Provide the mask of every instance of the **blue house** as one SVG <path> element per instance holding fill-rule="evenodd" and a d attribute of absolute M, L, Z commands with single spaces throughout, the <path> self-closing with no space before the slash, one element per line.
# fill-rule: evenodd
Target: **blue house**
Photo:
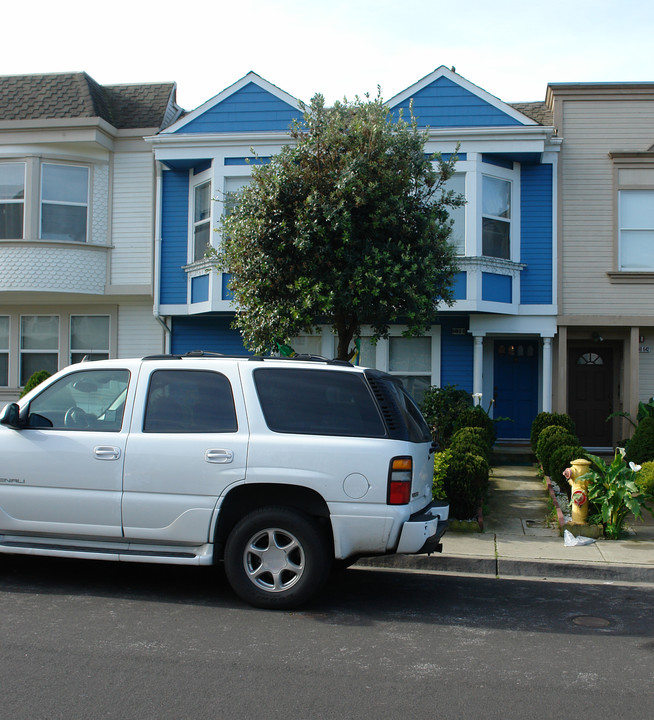
<path fill-rule="evenodd" d="M 453 242 L 459 254 L 454 306 L 443 306 L 437 322 L 423 338 L 405 338 L 402 325 L 393 328 L 389 337 L 372 346 L 363 327 L 361 362 L 398 375 L 418 399 L 430 385 L 455 384 L 474 393 L 479 402 L 497 416 L 512 418 L 498 425 L 498 437 L 528 438 L 531 420 L 539 411 L 552 409 L 552 339 L 556 333 L 556 191 L 557 159 L 560 145 L 544 103 L 506 104 L 444 66 L 439 68 L 387 102 L 393 112 L 412 107 L 420 125 L 430 130 L 425 152 L 451 154 L 459 147 L 456 173 L 450 182 L 453 189 L 466 195 L 466 206 L 454 211 Z M 197 349 L 227 353 L 244 352 L 241 336 L 231 326 L 233 314 L 227 276 L 218 272 L 205 254 L 207 245 L 219 243 L 219 218 L 225 210 L 225 195 L 248 183 L 254 162 L 264 162 L 289 142 L 288 127 L 301 114 L 297 100 L 254 73 L 249 74 L 149 140 L 153 147 L 158 169 L 155 312 L 169 328 L 168 349 L 175 354 Z M 296 350 L 334 356 L 334 337 L 327 325 L 320 334 L 290 340 Z"/>

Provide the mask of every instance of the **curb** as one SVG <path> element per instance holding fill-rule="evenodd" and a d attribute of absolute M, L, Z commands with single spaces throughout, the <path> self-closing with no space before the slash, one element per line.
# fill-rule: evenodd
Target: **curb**
<path fill-rule="evenodd" d="M 353 567 L 362 567 L 384 569 L 411 570 L 425 572 L 483 575 L 499 578 L 523 578 L 540 579 L 553 578 L 577 581 L 628 582 L 654 584 L 654 565 L 628 565 L 613 563 L 561 561 L 553 560 L 530 560 L 495 557 L 416 555 L 391 555 L 365 558 L 361 558 Z"/>

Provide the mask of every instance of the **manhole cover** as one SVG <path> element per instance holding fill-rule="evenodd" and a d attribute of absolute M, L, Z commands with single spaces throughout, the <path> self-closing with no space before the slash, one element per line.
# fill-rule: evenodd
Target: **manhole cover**
<path fill-rule="evenodd" d="M 573 618 L 572 622 L 577 625 L 585 627 L 594 628 L 601 628 L 606 627 L 610 625 L 610 621 L 606 618 L 589 616 L 581 616 Z"/>

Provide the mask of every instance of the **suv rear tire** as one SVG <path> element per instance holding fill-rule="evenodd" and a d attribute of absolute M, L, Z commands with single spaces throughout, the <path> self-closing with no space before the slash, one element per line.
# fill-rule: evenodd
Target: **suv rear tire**
<path fill-rule="evenodd" d="M 227 539 L 224 558 L 226 575 L 233 589 L 240 598 L 254 606 L 272 609 L 290 609 L 303 604 L 320 590 L 328 578 L 332 560 L 326 537 L 321 528 L 302 512 L 290 508 L 272 506 L 252 511 L 238 522 Z"/>

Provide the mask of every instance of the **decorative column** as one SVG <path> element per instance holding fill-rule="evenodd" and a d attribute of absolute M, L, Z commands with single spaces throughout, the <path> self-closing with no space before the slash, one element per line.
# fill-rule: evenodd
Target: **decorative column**
<path fill-rule="evenodd" d="M 542 412 L 552 412 L 552 338 L 544 336 L 542 350 Z"/>

